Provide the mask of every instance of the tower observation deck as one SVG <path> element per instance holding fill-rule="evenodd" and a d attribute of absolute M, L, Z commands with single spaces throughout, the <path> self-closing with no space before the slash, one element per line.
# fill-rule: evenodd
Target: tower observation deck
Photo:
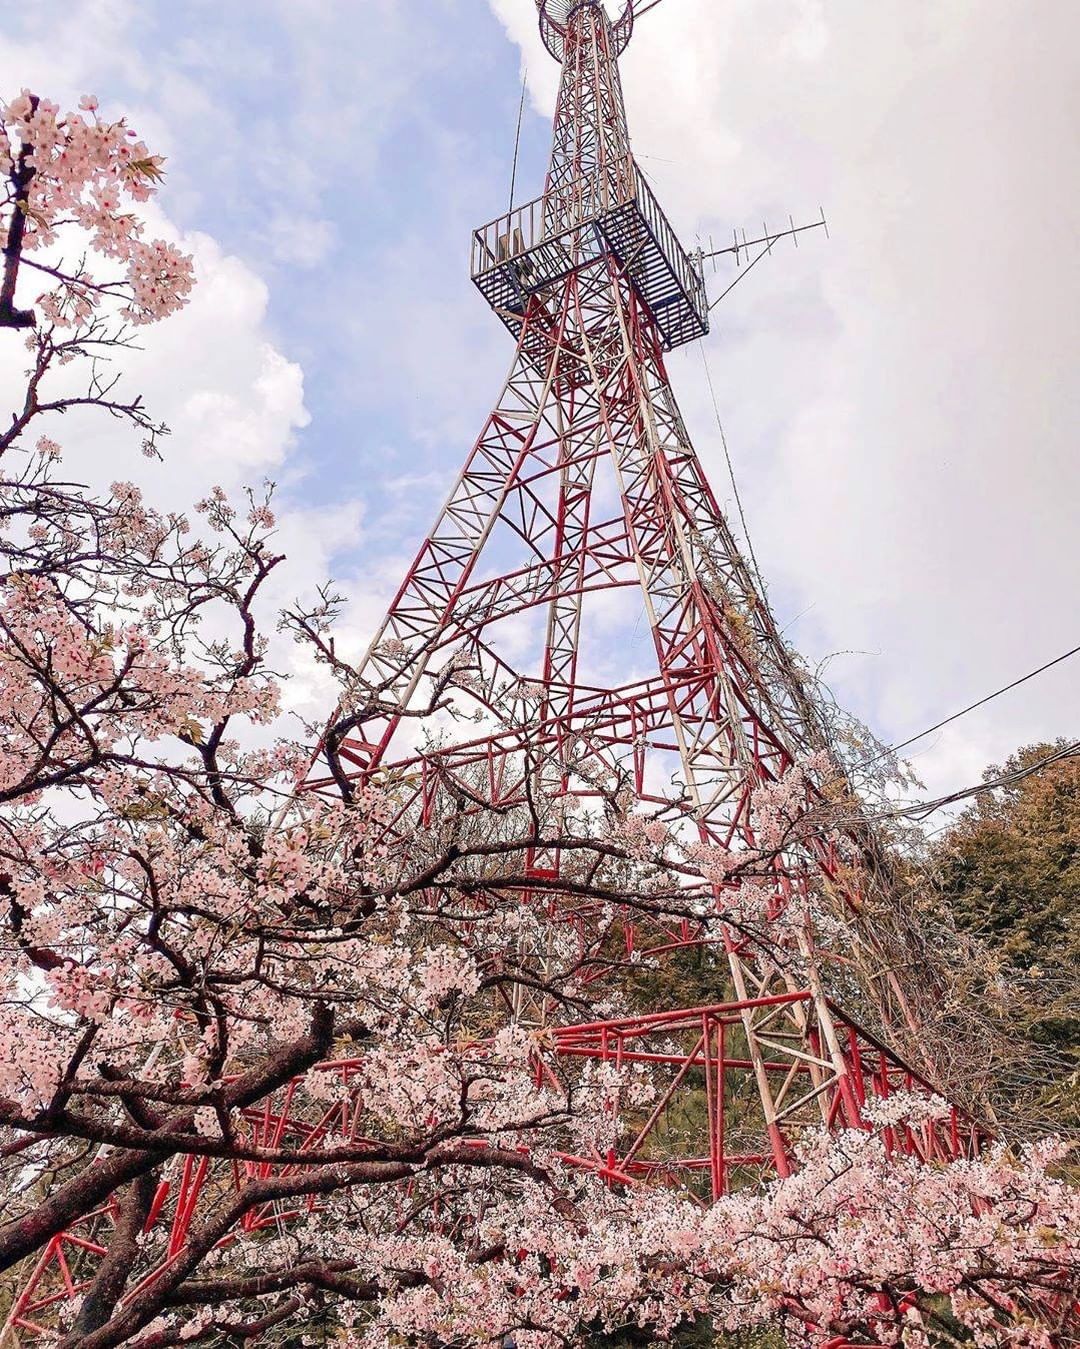
<path fill-rule="evenodd" d="M 628 42 L 633 23 L 632 5 L 613 23 L 599 0 L 582 0 L 557 21 L 550 3 L 541 8 L 541 29 L 547 49 L 563 64 L 551 162 L 543 194 L 478 228 L 472 236 L 471 277 L 500 319 L 517 337 L 531 297 L 541 297 L 570 274 L 613 258 L 653 320 L 667 350 L 701 337 L 708 332 L 708 304 L 700 264 L 684 249 L 630 151 L 616 58 Z"/>
<path fill-rule="evenodd" d="M 472 278 L 493 309 L 516 337 L 529 299 L 564 279 L 569 273 L 611 256 L 623 267 L 642 303 L 647 307 L 669 350 L 705 335 L 709 326 L 704 282 L 697 264 L 681 245 L 632 155 L 628 155 L 619 174 L 595 174 L 574 211 L 557 212 L 546 193 L 474 231 L 471 261 Z"/>

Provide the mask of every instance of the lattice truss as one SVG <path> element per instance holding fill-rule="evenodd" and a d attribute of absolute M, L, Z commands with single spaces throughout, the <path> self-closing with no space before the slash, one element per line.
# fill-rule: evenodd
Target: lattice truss
<path fill-rule="evenodd" d="M 447 795 L 464 793 L 478 810 L 504 811 L 527 800 L 530 780 L 565 802 L 563 820 L 619 781 L 653 814 L 705 841 L 736 852 L 757 847 L 750 805 L 755 788 L 782 779 L 802 755 L 823 743 L 818 720 L 702 471 L 667 378 L 663 338 L 627 266 L 579 239 L 597 204 L 579 185 L 619 170 L 629 149 L 611 27 L 601 5 L 574 9 L 564 35 L 564 63 L 545 201 L 546 234 L 569 236 L 583 262 L 532 295 L 520 320 L 518 349 L 505 387 L 429 536 L 425 539 L 360 669 L 356 697 L 364 712 L 358 729 L 335 749 L 357 777 L 413 784 L 399 796 L 402 840 L 417 818 L 430 827 Z M 783 1169 L 788 1153 L 752 1005 L 792 991 L 791 972 L 726 928 L 713 936 L 723 944 L 761 1099 L 775 1163 Z M 859 1117 L 844 1051 L 819 976 L 820 953 L 805 943 L 798 962 L 799 987 L 810 991 L 822 1041 L 816 1055 L 844 1100 L 847 1123 Z M 841 900 L 856 902 L 832 844 L 819 842 L 776 858 L 776 914 L 823 877 Z M 800 997 L 769 1012 L 796 1041 L 807 1036 L 806 1004 Z M 559 872 L 558 849 L 529 858 L 534 877 L 549 885 Z M 700 926 L 650 933 L 654 948 L 701 940 Z M 453 714 L 417 715 L 452 693 Z"/>
<path fill-rule="evenodd" d="M 614 1183 L 681 1183 L 705 1201 L 752 1177 L 789 1172 L 802 1129 L 860 1126 L 866 1097 L 933 1088 L 882 1041 L 880 1027 L 911 1026 L 912 1015 L 883 955 L 874 1035 L 839 1007 L 853 956 L 876 942 L 861 920 L 862 880 L 874 846 L 865 836 L 817 836 L 779 848 L 766 866 L 770 920 L 783 938 L 716 920 L 732 898 L 727 882 L 690 888 L 681 914 L 643 917 L 632 906 L 590 905 L 569 893 L 559 838 L 619 799 L 669 828 L 673 837 L 743 854 L 759 848 L 753 793 L 781 781 L 827 741 L 822 724 L 700 467 L 669 382 L 664 353 L 675 340 L 661 321 L 665 304 L 702 316 L 700 274 L 637 191 L 617 63 L 633 17 L 612 23 L 601 4 L 585 0 L 558 19 L 542 9 L 545 39 L 562 61 L 550 170 L 530 235 L 509 216 L 482 231 L 475 280 L 518 339 L 512 366 L 495 406 L 387 612 L 306 785 L 323 793 L 368 783 L 389 789 L 395 805 L 385 841 L 398 850 L 463 808 L 479 822 L 543 802 L 553 842 L 529 849 L 504 880 L 507 899 L 542 913 L 541 937 L 514 955 L 541 988 L 569 964 L 586 990 L 602 980 L 610 1017 L 573 1025 L 540 993 L 509 997 L 497 1014 L 535 1027 L 537 1086 L 571 1087 L 589 1061 L 645 1067 L 657 1083 L 652 1107 L 629 1113 L 609 1151 L 566 1158 Z M 357 1138 L 364 1126 L 352 1090 L 356 1060 L 323 1066 L 339 1096 L 316 1110 L 291 1087 L 244 1116 L 252 1142 L 315 1148 L 327 1137 Z M 50 1244 L 12 1310 L 8 1324 L 31 1338 L 85 1282 L 112 1216 L 107 1206 Z M 265 1167 L 187 1160 L 160 1185 L 149 1225 L 168 1232 L 163 1267 L 181 1255 L 196 1211 Z M 696 1007 L 618 1008 L 618 989 L 681 960 L 705 973 L 706 993 Z M 975 1154 L 982 1133 L 954 1109 L 944 1120 L 889 1131 L 894 1150 L 939 1159 Z M 249 1231 L 287 1223 L 291 1212 L 271 1203 L 243 1219 Z M 821 795 L 811 773 L 804 789 L 812 806 Z M 474 940 L 465 921 L 457 939 Z"/>

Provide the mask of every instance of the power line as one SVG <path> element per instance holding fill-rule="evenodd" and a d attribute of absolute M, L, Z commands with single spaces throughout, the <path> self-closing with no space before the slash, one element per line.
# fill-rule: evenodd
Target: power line
<path fill-rule="evenodd" d="M 716 395 L 704 344 L 699 340 L 698 344 L 702 359 L 708 387 L 733 492 L 744 537 L 762 595 L 766 594 L 764 583 L 750 536 L 744 511 L 721 419 Z"/>
<path fill-rule="evenodd" d="M 908 739 L 887 747 L 880 753 L 859 763 L 855 768 L 862 768 L 921 739 L 995 699 L 1070 658 L 1080 653 L 1080 644 L 1008 684 L 1000 688 Z"/>
<path fill-rule="evenodd" d="M 1080 757 L 1080 741 L 1075 741 L 1060 748 L 1027 766 L 931 800 L 880 812 L 863 818 L 871 820 L 905 817 L 920 820 L 944 807 L 986 792 L 1013 785 L 1055 763 L 1074 758 Z"/>

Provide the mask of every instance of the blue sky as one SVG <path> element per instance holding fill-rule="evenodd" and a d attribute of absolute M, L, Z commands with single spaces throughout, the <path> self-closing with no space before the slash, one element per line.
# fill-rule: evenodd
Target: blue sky
<path fill-rule="evenodd" d="M 1078 642 L 1074 352 L 1078 348 L 1076 18 L 1059 0 L 735 0 L 669 0 L 643 22 L 622 64 L 636 152 L 685 241 L 827 208 L 832 235 L 769 259 L 722 305 L 706 348 L 758 553 L 780 618 L 814 659 L 849 650 L 829 667 L 836 689 L 887 738 L 899 739 Z M 191 0 L 40 0 L 7 16 L 0 40 L 0 90 L 29 85 L 63 102 L 92 91 L 170 159 L 160 209 L 197 255 L 205 278 L 190 312 L 151 342 L 137 375 L 175 434 L 163 469 L 128 463 L 126 446 L 95 445 L 95 472 L 147 476 L 155 499 L 186 505 L 211 473 L 231 485 L 268 474 L 281 482 L 294 589 L 333 569 L 355 598 L 347 635 L 358 647 L 474 439 L 510 362 L 511 342 L 467 279 L 469 231 L 505 207 L 523 60 L 530 78 L 518 179 L 520 199 L 541 188 L 555 66 L 538 48 L 532 0 Z M 931 788 L 956 787 L 1027 739 L 1077 732 L 1076 674 L 1066 667 L 934 740 L 916 761 Z M 670 367 L 694 440 L 722 501 L 732 504 L 699 349 L 675 354 Z"/>
<path fill-rule="evenodd" d="M 469 229 L 500 209 L 505 194 L 520 81 L 513 55 L 497 19 L 474 1 L 409 0 L 409 4 L 311 5 L 222 4 L 85 6 L 84 13 L 112 13 L 133 56 L 102 73 L 102 96 L 166 149 L 170 176 L 161 202 L 178 227 L 211 233 L 225 251 L 243 259 L 269 286 L 266 335 L 287 358 L 302 365 L 310 423 L 295 446 L 305 499 L 317 503 L 376 489 L 385 473 L 450 472 L 462 455 L 461 428 L 477 426 L 505 358 L 506 343 L 472 291 L 465 266 Z M 407 323 L 417 332 L 408 369 L 389 365 L 381 349 L 384 334 Z M 529 117 L 522 176 L 541 172 L 546 132 L 542 118 Z M 479 347 L 475 360 L 450 359 L 455 377 L 450 387 L 438 370 L 455 353 Z M 433 368 L 427 380 L 419 343 L 429 341 Z M 41 32 L 41 10 L 24 20 L 24 33 Z"/>

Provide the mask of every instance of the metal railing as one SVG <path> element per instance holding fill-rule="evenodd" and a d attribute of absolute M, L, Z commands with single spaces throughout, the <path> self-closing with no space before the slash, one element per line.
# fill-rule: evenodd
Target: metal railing
<path fill-rule="evenodd" d="M 497 217 L 473 232 L 470 275 L 494 307 L 520 315 L 523 293 L 553 282 L 577 266 L 593 261 L 607 246 L 620 259 L 645 303 L 651 306 L 667 341 L 673 346 L 699 335 L 708 328 L 708 308 L 703 275 L 681 243 L 631 154 L 591 174 L 581 176 Z"/>
<path fill-rule="evenodd" d="M 683 247 L 638 166 L 631 155 L 630 160 L 633 172 L 634 192 L 639 210 L 659 248 L 674 271 L 681 287 L 696 308 L 703 312 L 707 309 L 704 279 Z"/>
<path fill-rule="evenodd" d="M 543 195 L 500 216 L 473 232 L 470 274 L 475 277 L 544 243 L 560 239 L 568 232 L 633 200 L 638 171 L 631 155 L 585 176 L 577 179 L 570 186 L 553 188 Z"/>
<path fill-rule="evenodd" d="M 561 63 L 565 55 L 566 22 L 569 13 L 574 7 L 573 0 L 542 0 L 539 6 L 539 23 L 542 40 L 549 53 Z M 610 21 L 614 55 L 620 55 L 630 40 L 635 16 L 633 0 L 626 0 L 624 10 L 617 20 Z"/>

